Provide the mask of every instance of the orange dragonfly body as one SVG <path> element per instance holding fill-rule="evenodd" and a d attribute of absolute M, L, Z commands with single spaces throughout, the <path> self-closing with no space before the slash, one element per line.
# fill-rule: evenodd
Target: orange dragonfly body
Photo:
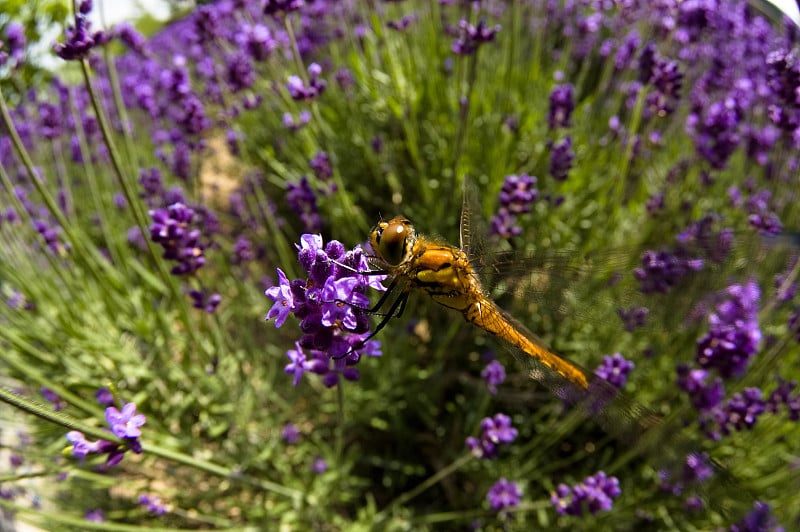
<path fill-rule="evenodd" d="M 425 292 L 437 303 L 461 313 L 467 321 L 505 340 L 554 372 L 560 378 L 583 390 L 588 388 L 588 379 L 583 370 L 560 357 L 544 346 L 530 331 L 501 309 L 488 297 L 477 276 L 464 249 L 438 242 L 417 234 L 411 221 L 404 217 L 398 216 L 388 221 L 381 222 L 371 231 L 370 242 L 382 271 L 389 275 L 392 283 L 385 297 L 397 286 L 401 284 L 403 291 L 398 303 L 404 303 L 406 294 L 412 289 Z M 393 316 L 398 309 L 395 304 L 386 318 Z M 380 307 L 386 299 L 382 299 L 376 307 Z"/>

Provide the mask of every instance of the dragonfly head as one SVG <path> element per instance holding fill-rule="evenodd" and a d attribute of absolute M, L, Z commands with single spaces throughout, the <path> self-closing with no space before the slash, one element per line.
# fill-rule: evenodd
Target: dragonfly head
<path fill-rule="evenodd" d="M 416 238 L 416 233 L 411 221 L 402 216 L 397 216 L 388 221 L 381 222 L 373 228 L 370 234 L 370 243 L 378 258 L 391 266 L 396 266 L 408 258 Z"/>

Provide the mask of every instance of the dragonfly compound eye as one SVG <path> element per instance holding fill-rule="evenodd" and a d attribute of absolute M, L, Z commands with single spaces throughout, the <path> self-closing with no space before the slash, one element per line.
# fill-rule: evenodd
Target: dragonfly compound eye
<path fill-rule="evenodd" d="M 384 261 L 390 265 L 395 266 L 399 264 L 404 258 L 407 247 L 407 240 L 410 233 L 404 219 L 396 218 L 380 225 L 380 230 L 374 232 L 374 244 L 377 244 L 376 250 Z"/>

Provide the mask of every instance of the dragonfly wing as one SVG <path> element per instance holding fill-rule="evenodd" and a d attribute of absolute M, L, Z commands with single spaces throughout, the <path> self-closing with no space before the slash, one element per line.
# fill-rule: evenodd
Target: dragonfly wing
<path fill-rule="evenodd" d="M 685 423 L 678 412 L 666 418 L 638 402 L 605 380 L 570 361 L 565 361 L 585 376 L 588 386 L 579 385 L 516 347 L 506 343 L 506 346 L 527 369 L 529 377 L 548 389 L 577 415 L 595 422 L 607 433 L 623 444 L 626 452 L 611 468 L 621 466 L 628 461 L 643 456 L 653 468 L 660 471 L 667 479 L 679 479 L 683 475 L 687 461 L 704 455 L 703 450 L 708 441 L 685 430 Z M 686 487 L 687 491 L 694 492 L 720 511 L 733 513 L 751 505 L 754 498 L 735 478 L 728 470 L 712 459 L 703 458 L 714 471 L 715 481 Z M 557 357 L 538 337 L 507 313 L 501 311 L 507 320 L 530 340 Z"/>

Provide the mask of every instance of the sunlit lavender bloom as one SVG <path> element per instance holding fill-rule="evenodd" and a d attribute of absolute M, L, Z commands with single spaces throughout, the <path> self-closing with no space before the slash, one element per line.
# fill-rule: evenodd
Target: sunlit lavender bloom
<path fill-rule="evenodd" d="M 8 57 L 18 65 L 24 61 L 26 44 L 25 29 L 23 25 L 18 22 L 12 22 L 7 23 L 5 30 L 5 43 L 8 48 Z"/>
<path fill-rule="evenodd" d="M 751 358 L 756 352 L 762 336 L 758 321 L 760 290 L 755 281 L 751 280 L 743 285 L 731 285 L 725 292 L 728 298 L 719 304 L 709 316 L 709 332 L 698 341 L 696 357 L 697 363 L 703 368 L 715 368 L 723 378 L 737 377 L 743 374 Z"/>
<path fill-rule="evenodd" d="M 160 244 L 164 250 L 163 259 L 177 262 L 170 272 L 176 275 L 187 275 L 193 273 L 205 264 L 204 250 L 205 246 L 201 241 L 202 232 L 191 227 L 196 211 L 181 203 L 174 203 L 166 209 L 157 209 L 148 211 L 153 221 L 149 229 L 151 238 L 154 242 Z"/>
<path fill-rule="evenodd" d="M 104 44 L 109 37 L 101 31 L 91 33 L 89 29 L 91 25 L 88 19 L 88 14 L 92 8 L 92 4 L 91 0 L 82 0 L 78 6 L 78 10 L 75 14 L 75 26 L 69 26 L 65 29 L 66 41 L 62 43 L 58 42 L 53 46 L 54 51 L 58 56 L 67 61 L 83 59 L 96 46 Z"/>
<path fill-rule="evenodd" d="M 256 74 L 252 63 L 248 55 L 241 52 L 237 52 L 227 57 L 226 63 L 226 80 L 232 92 L 237 92 L 246 89 L 252 86 L 256 79 Z"/>
<path fill-rule="evenodd" d="M 105 522 L 104 512 L 100 509 L 91 510 L 86 512 L 84 518 L 86 521 L 100 523 Z"/>
<path fill-rule="evenodd" d="M 167 507 L 157 495 L 151 495 L 144 494 L 139 497 L 139 503 L 143 506 L 145 506 L 146 510 L 151 513 L 157 515 L 164 515 L 167 511 Z"/>
<path fill-rule="evenodd" d="M 634 270 L 634 276 L 640 283 L 640 290 L 644 293 L 667 293 L 682 279 L 692 272 L 701 270 L 705 264 L 702 259 L 689 256 L 679 248 L 675 254 L 666 250 L 658 251 L 648 250 L 643 253 L 641 261 L 643 266 Z"/>
<path fill-rule="evenodd" d="M 257 61 L 263 61 L 267 59 L 278 45 L 269 28 L 262 24 L 256 24 L 252 25 L 246 24 L 236 36 L 240 46 L 243 47 L 252 58 Z"/>
<path fill-rule="evenodd" d="M 532 204 L 538 197 L 538 191 L 536 188 L 537 178 L 526 174 L 519 175 L 509 175 L 505 177 L 499 196 L 500 207 L 508 209 L 508 211 L 514 214 L 520 214 L 530 212 Z"/>
<path fill-rule="evenodd" d="M 279 283 L 267 290 L 266 294 L 274 303 L 266 318 L 276 318 L 276 326 L 282 325 L 290 312 L 301 319 L 300 327 L 304 334 L 294 349 L 286 352 L 290 362 L 285 368 L 286 373 L 293 375 L 296 386 L 304 373 L 310 372 L 322 375 L 322 382 L 327 386 L 335 386 L 341 377 L 347 380 L 357 380 L 360 374 L 353 366 L 364 356 L 381 356 L 380 343 L 368 340 L 370 322 L 365 310 L 369 302 L 365 295 L 367 288 L 386 290 L 380 283 L 383 277 L 358 274 L 369 269 L 368 260 L 359 246 L 348 252 L 339 241 L 330 241 L 324 248 L 321 236 L 306 234 L 301 237 L 301 245 L 297 246 L 299 262 L 308 275 L 308 279 L 288 280 L 282 271 L 278 270 Z"/>
<path fill-rule="evenodd" d="M 621 389 L 625 384 L 630 373 L 635 367 L 634 363 L 626 359 L 619 353 L 614 353 L 612 356 L 604 355 L 602 364 L 595 370 L 595 375 L 605 380 L 615 387 Z"/>
<path fill-rule="evenodd" d="M 700 420 L 702 425 L 712 439 L 718 439 L 722 436 L 731 434 L 732 432 L 752 429 L 758 419 L 766 410 L 766 404 L 763 398 L 763 393 L 759 388 L 748 387 L 741 393 L 736 393 L 726 402 L 716 407 Z"/>
<path fill-rule="evenodd" d="M 193 308 L 203 310 L 210 314 L 214 313 L 221 302 L 222 298 L 220 294 L 217 293 L 209 294 L 204 291 L 198 290 L 190 290 L 189 295 L 192 300 Z"/>
<path fill-rule="evenodd" d="M 569 135 L 563 139 L 555 142 L 550 145 L 551 154 L 550 165 L 550 173 L 557 181 L 563 181 L 567 179 L 569 170 L 572 168 L 575 154 L 572 148 L 572 140 Z"/>
<path fill-rule="evenodd" d="M 63 409 L 66 405 L 63 399 L 56 393 L 50 389 L 46 387 L 41 387 L 40 392 L 44 399 L 52 404 L 55 411 L 59 411 Z"/>
<path fill-rule="evenodd" d="M 766 412 L 777 413 L 783 404 L 788 409 L 788 416 L 791 421 L 800 421 L 800 393 L 796 393 L 792 394 L 792 392 L 797 386 L 796 381 L 784 381 L 779 379 L 778 386 L 770 395 L 766 402 Z"/>
<path fill-rule="evenodd" d="M 104 387 L 99 389 L 95 392 L 95 397 L 97 401 L 100 405 L 109 406 L 114 404 L 114 398 L 112 392 L 108 388 Z"/>
<path fill-rule="evenodd" d="M 298 213 L 306 231 L 317 232 L 321 230 L 322 225 L 322 221 L 319 216 L 317 202 L 317 198 L 308 180 L 304 175 L 298 183 L 288 183 L 287 188 L 286 201 L 293 210 Z"/>
<path fill-rule="evenodd" d="M 756 501 L 752 510 L 739 522 L 730 526 L 729 532 L 784 532 L 786 528 L 779 526 L 775 518 L 771 513 L 771 506 L 760 501 Z"/>
<path fill-rule="evenodd" d="M 481 372 L 481 376 L 487 384 L 490 395 L 495 395 L 497 392 L 497 386 L 503 383 L 506 378 L 506 374 L 504 366 L 498 360 L 491 360 Z"/>
<path fill-rule="evenodd" d="M 121 22 L 114 27 L 114 36 L 116 37 L 131 50 L 140 55 L 144 56 L 149 52 L 147 39 L 140 33 L 128 22 Z"/>
<path fill-rule="evenodd" d="M 522 492 L 517 483 L 501 477 L 490 489 L 487 494 L 487 500 L 494 511 L 501 511 L 518 506 L 521 500 Z"/>
<path fill-rule="evenodd" d="M 122 412 L 113 406 L 108 407 L 105 412 L 106 420 L 110 427 L 113 434 L 120 438 L 138 438 L 141 434 L 140 427 L 145 424 L 147 418 L 142 414 L 136 414 L 136 403 L 128 403 L 123 406 Z"/>
<path fill-rule="evenodd" d="M 692 369 L 685 365 L 679 365 L 677 369 L 678 378 L 677 383 L 678 387 L 687 393 L 693 406 L 701 412 L 710 410 L 720 404 L 724 396 L 724 386 L 722 380 L 718 377 L 708 383 L 709 374 L 707 370 L 701 369 Z"/>
<path fill-rule="evenodd" d="M 297 131 L 310 122 L 311 114 L 306 110 L 302 110 L 297 120 L 288 112 L 283 114 L 282 119 L 282 124 L 288 129 L 292 131 Z"/>
<path fill-rule="evenodd" d="M 78 431 L 71 431 L 67 433 L 66 438 L 69 442 L 73 444 L 72 455 L 78 458 L 85 458 L 88 454 L 98 452 L 99 444 L 102 440 L 93 442 L 86 439 L 82 433 Z"/>
<path fill-rule="evenodd" d="M 298 440 L 300 435 L 300 431 L 294 423 L 287 423 L 284 427 L 281 434 L 281 438 L 288 444 L 295 444 Z"/>
<path fill-rule="evenodd" d="M 322 69 L 317 63 L 313 63 L 308 67 L 309 81 L 307 86 L 301 77 L 294 75 L 289 77 L 286 86 L 292 99 L 306 101 L 313 99 L 322 93 L 326 87 L 326 81 L 320 78 Z"/>
<path fill-rule="evenodd" d="M 480 20 L 477 26 L 474 26 L 466 20 L 462 19 L 459 23 L 459 37 L 452 43 L 451 50 L 458 55 L 471 55 L 483 44 L 494 40 L 495 36 L 500 29 L 499 24 L 492 27 L 487 25 L 485 20 Z"/>
<path fill-rule="evenodd" d="M 567 128 L 571 126 L 571 116 L 574 109 L 574 87 L 570 84 L 565 84 L 554 87 L 549 97 L 548 124 L 551 130 L 559 128 Z"/>
<path fill-rule="evenodd" d="M 239 236 L 232 249 L 233 253 L 231 260 L 233 264 L 245 264 L 252 261 L 256 258 L 256 253 L 252 243 L 244 236 Z"/>
<path fill-rule="evenodd" d="M 492 418 L 484 418 L 481 422 L 481 431 L 480 438 L 470 437 L 466 438 L 466 444 L 468 448 L 476 457 L 490 459 L 496 457 L 499 451 L 499 447 L 504 444 L 509 444 L 514 441 L 519 432 L 511 426 L 511 419 L 502 413 L 498 413 Z"/>
<path fill-rule="evenodd" d="M 770 208 L 769 204 L 771 197 L 771 193 L 765 189 L 764 191 L 753 193 L 744 203 L 745 210 L 749 213 L 748 220 L 750 224 L 761 232 L 768 235 L 777 235 L 781 233 L 783 227 L 777 215 Z"/>
<path fill-rule="evenodd" d="M 409 27 L 413 23 L 418 19 L 417 15 L 413 13 L 402 16 L 399 20 L 392 20 L 387 22 L 386 25 L 389 28 L 398 31 L 402 31 Z"/>
<path fill-rule="evenodd" d="M 602 470 L 594 475 L 587 477 L 581 482 L 571 487 L 562 483 L 557 486 L 556 490 L 551 496 L 551 501 L 560 515 L 567 515 L 580 516 L 587 511 L 592 514 L 602 511 L 609 511 L 613 505 L 613 499 L 620 495 L 619 480 L 615 477 L 608 477 Z"/>
<path fill-rule="evenodd" d="M 314 157 L 310 160 L 309 164 L 317 178 L 322 181 L 327 181 L 332 177 L 333 173 L 329 156 L 325 151 L 321 151 L 316 153 Z"/>
<path fill-rule="evenodd" d="M 328 467 L 327 463 L 321 456 L 317 456 L 312 463 L 311 468 L 312 471 L 317 474 L 321 474 L 327 471 Z"/>

